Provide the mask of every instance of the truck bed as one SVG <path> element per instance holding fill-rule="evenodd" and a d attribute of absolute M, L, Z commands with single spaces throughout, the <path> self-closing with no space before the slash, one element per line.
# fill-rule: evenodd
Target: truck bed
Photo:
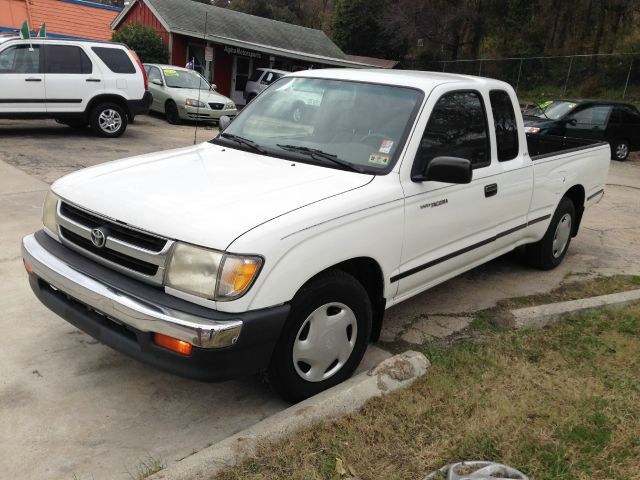
<path fill-rule="evenodd" d="M 529 154 L 533 161 L 549 157 L 563 153 L 568 153 L 591 148 L 595 146 L 608 145 L 608 143 L 598 140 L 594 140 L 556 136 L 552 135 L 526 134 Z"/>

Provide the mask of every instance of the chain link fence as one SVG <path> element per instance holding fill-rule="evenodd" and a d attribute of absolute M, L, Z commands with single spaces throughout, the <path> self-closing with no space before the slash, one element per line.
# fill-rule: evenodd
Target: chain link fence
<path fill-rule="evenodd" d="M 431 61 L 426 63 L 426 70 L 475 75 L 493 78 L 509 82 L 516 90 L 522 102 L 539 102 L 556 98 L 596 98 L 612 100 L 622 100 L 640 105 L 640 54 L 599 54 L 595 55 L 584 55 L 490 59 L 461 60 L 451 61 Z"/>

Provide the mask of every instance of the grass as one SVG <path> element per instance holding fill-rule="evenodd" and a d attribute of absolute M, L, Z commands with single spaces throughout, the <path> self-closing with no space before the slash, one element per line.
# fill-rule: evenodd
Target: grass
<path fill-rule="evenodd" d="M 139 463 L 136 469 L 136 473 L 134 474 L 129 473 L 132 479 L 137 480 L 143 480 L 160 471 L 166 467 L 166 463 L 162 460 L 150 456 L 145 460 L 139 460 Z"/>
<path fill-rule="evenodd" d="M 336 420 L 322 422 L 278 441 L 261 444 L 255 457 L 221 473 L 218 478 L 226 480 L 299 479 L 333 479 L 355 477 L 362 479 L 420 479 L 433 470 L 453 461 L 477 459 L 499 461 L 513 466 L 536 480 L 637 479 L 640 452 L 640 303 L 618 310 L 605 310 L 567 318 L 561 323 L 544 329 L 520 331 L 490 330 L 479 339 L 459 342 L 447 348 L 430 344 L 422 348 L 433 364 L 427 374 L 408 388 L 370 401 L 359 411 Z"/>

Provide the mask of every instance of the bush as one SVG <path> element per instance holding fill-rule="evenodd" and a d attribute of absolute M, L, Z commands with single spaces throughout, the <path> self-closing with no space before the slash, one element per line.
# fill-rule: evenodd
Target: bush
<path fill-rule="evenodd" d="M 144 63 L 167 63 L 169 57 L 167 49 L 164 46 L 161 36 L 157 33 L 153 27 L 139 23 L 128 23 L 112 34 L 112 41 L 123 43 L 136 52 L 140 59 Z"/>

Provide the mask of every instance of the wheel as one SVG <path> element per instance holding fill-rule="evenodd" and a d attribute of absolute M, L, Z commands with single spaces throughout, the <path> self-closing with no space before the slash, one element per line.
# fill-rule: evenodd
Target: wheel
<path fill-rule="evenodd" d="M 168 123 L 176 125 L 180 123 L 180 117 L 178 111 L 177 105 L 172 101 L 168 101 L 165 106 L 166 118 Z"/>
<path fill-rule="evenodd" d="M 291 117 L 293 121 L 297 123 L 301 121 L 302 121 L 304 112 L 304 103 L 302 102 L 297 102 L 293 107 L 291 113 Z"/>
<path fill-rule="evenodd" d="M 611 143 L 611 151 L 613 160 L 622 161 L 626 160 L 630 152 L 629 148 L 629 144 L 627 140 L 618 140 Z"/>
<path fill-rule="evenodd" d="M 293 299 L 289 316 L 277 344 L 267 372 L 268 381 L 284 399 L 294 402 L 302 400 L 344 381 L 352 375 L 364 355 L 370 336 L 372 320 L 372 307 L 366 291 L 354 277 L 344 272 L 336 270 L 320 275 L 302 288 Z"/>
<path fill-rule="evenodd" d="M 553 216 L 550 224 L 544 236 L 540 241 L 526 246 L 526 258 L 530 265 L 542 270 L 549 270 L 558 266 L 562 261 L 569 247 L 572 238 L 573 226 L 575 222 L 575 207 L 572 201 L 568 197 L 563 197 L 558 206 Z"/>
<path fill-rule="evenodd" d="M 90 124 L 93 131 L 97 134 L 103 137 L 118 137 L 123 134 L 127 127 L 128 121 L 127 116 L 124 110 L 120 105 L 113 103 L 103 103 L 95 106 L 92 110 L 90 116 Z"/>

